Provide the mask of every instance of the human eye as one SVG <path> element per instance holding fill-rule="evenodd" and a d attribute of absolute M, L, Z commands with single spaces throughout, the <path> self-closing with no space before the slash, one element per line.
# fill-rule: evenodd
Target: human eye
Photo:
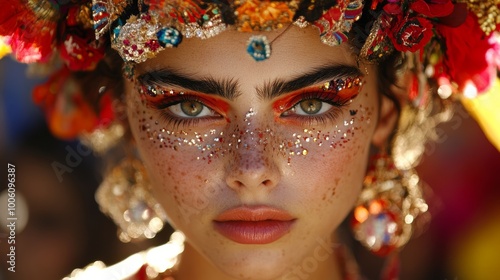
<path fill-rule="evenodd" d="M 141 85 L 139 91 L 147 105 L 159 113 L 162 121 L 167 123 L 167 125 L 184 126 L 193 126 L 205 122 L 219 121 L 225 119 L 228 106 L 226 102 L 212 96 L 206 94 L 187 92 L 173 89 L 167 90 L 157 85 Z"/>
<path fill-rule="evenodd" d="M 316 91 L 311 92 L 304 92 L 298 95 L 293 102 L 290 108 L 281 113 L 280 118 L 285 121 L 290 120 L 297 121 L 301 124 L 306 124 L 310 125 L 314 124 L 323 123 L 336 119 L 341 110 L 344 105 L 344 103 L 335 100 L 329 96 L 325 96 L 325 92 Z"/>
<path fill-rule="evenodd" d="M 173 117 L 182 118 L 199 118 L 216 117 L 220 115 L 217 112 L 206 105 L 200 100 L 196 96 L 183 95 L 181 100 L 177 101 L 173 100 L 168 101 L 159 106 L 158 105 L 158 109 L 163 109 L 167 112 Z"/>
<path fill-rule="evenodd" d="M 291 94 L 275 102 L 274 107 L 278 111 L 280 119 L 284 121 L 291 120 L 309 124 L 323 123 L 335 120 L 343 107 L 348 105 L 349 101 L 355 98 L 361 89 L 362 83 L 361 77 L 348 77 L 344 78 L 340 78 L 329 81 L 320 86 L 313 86 Z"/>
<path fill-rule="evenodd" d="M 334 106 L 318 98 L 308 98 L 300 101 L 294 106 L 288 110 L 282 113 L 282 116 L 289 116 L 293 114 L 303 116 L 314 116 L 323 114 L 328 111 Z"/>

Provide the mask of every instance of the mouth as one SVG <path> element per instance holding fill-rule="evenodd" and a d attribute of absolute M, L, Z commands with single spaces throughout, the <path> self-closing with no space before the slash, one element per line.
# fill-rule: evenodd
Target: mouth
<path fill-rule="evenodd" d="M 271 243 L 279 239 L 288 233 L 296 220 L 296 219 L 287 212 L 277 208 L 266 206 L 242 206 L 230 209 L 222 213 L 214 219 L 214 227 L 217 232 L 229 239 L 240 244 L 266 244 Z"/>

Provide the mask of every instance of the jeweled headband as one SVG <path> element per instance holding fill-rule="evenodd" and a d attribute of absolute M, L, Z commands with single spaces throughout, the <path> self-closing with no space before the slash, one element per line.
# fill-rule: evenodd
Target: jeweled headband
<path fill-rule="evenodd" d="M 500 46 L 498 35 L 500 28 L 500 0 L 313 0 L 268 1 L 252 0 L 77 0 L 10 0 L 3 4 L 0 13 L 0 41 L 7 45 L 18 60 L 27 63 L 46 62 L 55 57 L 63 61 L 66 69 L 57 72 L 59 77 L 68 75 L 66 71 L 92 71 L 110 47 L 115 49 L 125 61 L 139 63 L 151 58 L 164 49 L 179 46 L 183 40 L 194 37 L 204 39 L 216 36 L 228 28 L 249 33 L 247 52 L 257 61 L 265 61 L 271 54 L 271 45 L 264 32 L 283 29 L 293 24 L 300 27 L 315 26 L 323 43 L 335 46 L 347 41 L 358 50 L 360 59 L 371 62 L 379 62 L 395 51 L 415 53 L 419 64 L 419 82 L 427 79 L 443 99 L 455 93 L 471 98 L 489 92 L 487 100 L 471 99 L 465 103 L 470 108 L 494 139 L 500 139 L 500 116 L 496 109 L 500 103 L 498 73 L 500 66 Z M 84 131 L 92 130 L 99 122 L 85 126 Z M 80 131 L 76 130 L 63 136 L 76 136 Z M 38 99 L 46 98 L 46 94 L 38 94 Z M 260 32 L 257 37 L 250 32 Z M 500 149 L 500 140 L 495 141 Z M 414 93 L 409 99 L 415 99 Z"/>

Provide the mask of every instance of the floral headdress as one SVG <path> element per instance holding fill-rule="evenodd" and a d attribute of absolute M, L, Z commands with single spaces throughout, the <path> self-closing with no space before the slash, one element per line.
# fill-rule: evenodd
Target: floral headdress
<path fill-rule="evenodd" d="M 418 64 L 419 82 L 425 81 L 437 88 L 436 92 L 443 98 L 458 96 L 477 118 L 496 146 L 500 149 L 500 114 L 496 111 L 500 106 L 500 83 L 498 79 L 500 64 L 500 46 L 498 34 L 500 27 L 500 0 L 371 0 L 303 0 L 275 1 L 253 0 L 57 0 L 14 0 L 5 2 L 0 12 L 0 53 L 9 48 L 17 60 L 27 63 L 45 63 L 56 59 L 63 62 L 63 70 L 56 71 L 46 84 L 35 89 L 35 100 L 45 108 L 51 129 L 60 137 L 69 138 L 110 126 L 113 116 L 109 98 L 101 98 L 101 106 L 89 105 L 78 87 L 70 82 L 70 71 L 93 71 L 111 47 L 115 49 L 126 62 L 139 63 L 153 57 L 163 49 L 178 46 L 186 38 L 210 38 L 232 27 L 242 32 L 276 30 L 294 24 L 300 27 L 311 25 L 317 28 L 322 42 L 333 46 L 348 42 L 359 47 L 360 59 L 371 62 L 379 62 L 395 51 L 415 54 Z M 258 62 L 270 56 L 271 49 L 265 35 L 249 39 L 247 51 Z M 425 88 L 411 92 L 409 98 L 417 104 L 430 92 Z"/>

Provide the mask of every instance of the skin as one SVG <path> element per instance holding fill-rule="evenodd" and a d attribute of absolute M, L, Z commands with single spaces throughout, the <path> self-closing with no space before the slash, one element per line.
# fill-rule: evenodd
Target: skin
<path fill-rule="evenodd" d="M 377 90 L 375 67 L 362 64 L 359 72 L 364 75 L 362 88 L 357 96 L 341 108 L 333 108 L 336 117 L 321 122 L 298 117 L 285 118 L 272 108 L 278 98 L 268 99 L 259 95 L 259 90 L 266 82 L 278 79 L 289 80 L 322 66 L 342 64 L 356 67 L 356 62 L 347 45 L 329 47 L 319 41 L 317 30 L 310 28 L 300 29 L 293 26 L 272 43 L 272 56 L 264 62 L 255 62 L 245 51 L 249 34 L 227 31 L 209 40 L 185 39 L 178 48 L 164 50 L 159 55 L 136 67 L 136 77 L 167 67 L 176 72 L 195 79 L 207 77 L 237 81 L 238 96 L 232 100 L 219 98 L 228 104 L 228 110 L 197 122 L 175 125 L 163 119 L 161 110 L 151 105 L 152 98 L 145 98 L 133 81 L 127 81 L 127 113 L 133 135 L 151 181 L 152 191 L 169 216 L 171 224 L 187 236 L 187 243 L 176 279 L 342 279 L 335 255 L 331 249 L 334 231 L 355 204 L 360 191 L 367 164 L 370 145 L 383 143 L 394 123 L 393 111 Z M 214 230 L 213 221 L 222 211 L 242 205 L 265 205 L 283 209 L 297 219 L 287 235 L 271 243 L 260 245 L 247 245 L 234 242 Z M 271 40 L 281 34 L 282 30 L 264 34 Z M 177 86 L 164 86 L 166 90 L 186 90 Z M 318 88 L 326 81 L 321 81 L 310 86 Z"/>

